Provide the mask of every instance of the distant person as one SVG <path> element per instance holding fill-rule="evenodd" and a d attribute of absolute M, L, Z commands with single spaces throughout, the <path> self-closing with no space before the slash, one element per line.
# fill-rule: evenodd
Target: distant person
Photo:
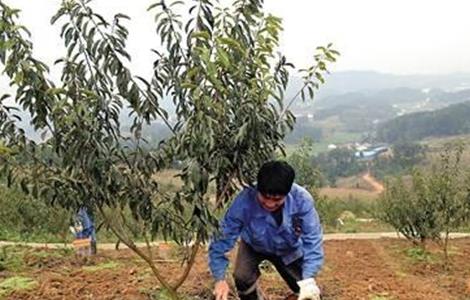
<path fill-rule="evenodd" d="M 226 272 L 229 262 L 225 255 L 233 248 L 239 236 L 241 237 L 234 269 L 234 278 L 238 294 L 241 300 L 262 300 L 263 298 L 257 284 L 260 273 L 259 266 L 262 261 L 266 260 L 272 263 L 293 292 L 298 295 L 298 300 L 320 300 L 320 291 L 315 281 L 315 277 L 322 266 L 324 261 L 322 228 L 310 193 L 302 187 L 294 183 L 295 171 L 288 163 L 280 161 L 272 161 L 264 164 L 258 172 L 256 186 L 243 189 L 237 196 L 229 208 L 221 222 L 220 235 L 213 239 L 209 247 L 209 266 L 215 281 L 214 295 L 216 300 L 228 300 L 229 286 L 226 280 Z"/>
<path fill-rule="evenodd" d="M 89 250 L 90 248 L 90 254 L 97 254 L 96 233 L 95 228 L 93 220 L 88 213 L 87 209 L 85 207 L 81 207 L 76 214 L 73 219 L 73 224 L 71 228 L 72 233 L 74 234 L 76 239 L 80 240 L 85 239 L 90 239 Z"/>

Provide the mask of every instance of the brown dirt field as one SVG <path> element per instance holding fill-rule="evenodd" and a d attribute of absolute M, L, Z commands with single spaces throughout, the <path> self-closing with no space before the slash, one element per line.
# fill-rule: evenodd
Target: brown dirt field
<path fill-rule="evenodd" d="M 364 174 L 356 174 L 358 175 L 347 177 L 343 177 L 337 178 L 336 183 L 336 187 L 339 188 L 356 189 L 374 192 L 374 188 L 368 181 L 364 180 L 363 175 Z"/>
<path fill-rule="evenodd" d="M 330 197 L 328 198 L 351 199 L 357 199 L 370 201 L 374 201 L 378 198 L 378 193 L 366 190 L 354 188 L 337 188 L 325 187 L 319 189 L 320 195 Z"/>
<path fill-rule="evenodd" d="M 384 190 L 384 186 L 368 173 L 363 174 L 339 179 L 337 182 L 337 187 L 324 187 L 319 189 L 320 196 L 321 195 L 327 196 L 331 198 L 350 199 L 359 199 L 364 200 L 375 201 L 378 197 Z"/>
<path fill-rule="evenodd" d="M 470 299 L 470 238 L 451 240 L 451 261 L 449 271 L 444 271 L 442 255 L 437 246 L 429 245 L 430 254 L 424 259 L 410 255 L 410 244 L 403 240 L 390 239 L 364 240 L 326 241 L 325 246 L 326 259 L 325 266 L 317 280 L 324 294 L 323 300 L 338 299 L 357 299 L 380 300 L 402 299 L 409 300 L 421 299 L 432 300 L 452 299 L 459 300 Z M 149 296 L 156 293 L 158 288 L 148 268 L 128 250 L 112 251 L 102 251 L 96 257 L 85 259 L 72 256 L 31 258 L 26 254 L 24 261 L 26 266 L 15 274 L 33 278 L 39 283 L 36 289 L 29 291 L 15 292 L 5 298 L 17 300 L 50 299 L 162 299 L 157 296 Z M 181 291 L 187 295 L 187 299 L 212 299 L 211 295 L 212 281 L 207 266 L 205 253 L 201 253 L 198 257 L 195 265 Z M 263 268 L 261 285 L 268 300 L 282 300 L 290 293 L 275 271 L 269 267 Z M 172 260 L 176 251 L 155 253 L 155 257 L 168 261 L 160 264 L 165 276 L 174 277 L 180 272 L 180 265 Z M 0 275 L 0 280 L 14 274 L 4 271 Z"/>

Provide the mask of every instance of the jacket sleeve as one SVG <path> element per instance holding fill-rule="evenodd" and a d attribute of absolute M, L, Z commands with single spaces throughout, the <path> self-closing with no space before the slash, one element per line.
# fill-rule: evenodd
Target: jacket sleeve
<path fill-rule="evenodd" d="M 225 254 L 233 248 L 242 230 L 244 222 L 243 221 L 243 201 L 246 193 L 243 192 L 238 195 L 220 223 L 220 229 L 219 234 L 214 236 L 209 246 L 209 266 L 212 274 L 215 280 L 220 280 L 224 279 L 226 270 L 229 262 Z"/>
<path fill-rule="evenodd" d="M 322 229 L 317 211 L 315 210 L 313 197 L 306 191 L 301 194 L 302 200 L 301 202 L 300 217 L 302 221 L 302 233 L 301 237 L 303 244 L 303 252 L 304 254 L 302 270 L 302 275 L 303 279 L 314 277 L 320 270 L 324 262 L 323 241 L 323 234 Z"/>
<path fill-rule="evenodd" d="M 79 209 L 78 213 L 78 217 L 83 227 L 83 229 L 87 229 L 92 228 L 94 227 L 92 219 L 90 217 L 86 208 L 83 207 Z"/>

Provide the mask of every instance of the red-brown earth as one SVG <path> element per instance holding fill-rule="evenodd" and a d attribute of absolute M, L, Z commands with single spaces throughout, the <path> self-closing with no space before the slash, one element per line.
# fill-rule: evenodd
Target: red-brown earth
<path fill-rule="evenodd" d="M 323 300 L 336 299 L 360 299 L 377 300 L 400 299 L 409 300 L 422 299 L 431 300 L 454 299 L 459 300 L 470 299 L 470 239 L 457 239 L 451 241 L 449 267 L 445 269 L 442 251 L 435 245 L 429 245 L 429 254 L 424 254 L 404 240 L 390 239 L 360 240 L 325 241 L 326 262 L 323 269 L 317 280 L 323 292 Z M 57 250 L 41 249 L 23 249 L 23 266 L 14 272 L 7 269 L 0 272 L 0 281 L 11 276 L 22 276 L 34 279 L 38 283 L 35 288 L 27 291 L 16 291 L 6 295 L 6 299 L 138 299 L 162 299 L 158 294 L 158 285 L 146 265 L 129 250 L 102 250 L 97 256 L 90 258 L 78 258 L 73 255 L 52 255 Z M 180 291 L 189 299 L 211 299 L 212 280 L 207 266 L 206 253 L 202 251 L 197 258 L 195 265 Z M 283 300 L 289 293 L 288 289 L 274 270 L 267 264 L 263 269 L 261 285 L 268 300 Z M 182 271 L 175 249 L 155 249 L 154 257 L 165 276 L 173 278 Z M 230 299 L 237 299 L 233 294 Z M 38 251 L 43 254 L 37 256 Z"/>

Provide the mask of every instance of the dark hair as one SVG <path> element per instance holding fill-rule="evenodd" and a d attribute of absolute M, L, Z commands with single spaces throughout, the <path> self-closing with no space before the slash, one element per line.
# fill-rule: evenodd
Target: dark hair
<path fill-rule="evenodd" d="M 263 164 L 258 173 L 257 178 L 257 189 L 261 194 L 266 195 L 286 195 L 290 192 L 295 176 L 295 171 L 287 162 L 283 161 L 270 161 Z"/>

